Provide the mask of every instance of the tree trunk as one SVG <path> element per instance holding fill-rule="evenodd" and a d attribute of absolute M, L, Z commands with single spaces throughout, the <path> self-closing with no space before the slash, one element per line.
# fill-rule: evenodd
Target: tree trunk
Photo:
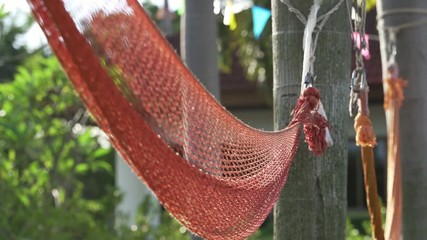
<path fill-rule="evenodd" d="M 425 239 L 427 235 L 427 160 L 426 162 L 427 150 L 425 144 L 427 140 L 427 96 L 425 92 L 427 88 L 427 83 L 426 79 L 427 73 L 426 62 L 427 54 L 427 26 L 424 22 L 424 24 L 400 30 L 396 35 L 397 51 L 396 62 L 398 63 L 401 77 L 407 80 L 408 84 L 405 91 L 405 97 L 400 113 L 400 118 L 401 168 L 403 193 L 402 220 L 403 226 L 402 233 L 404 239 Z M 378 26 L 380 37 L 381 51 L 383 74 L 387 68 L 387 64 L 386 60 L 388 56 L 387 49 L 389 42 L 388 35 L 383 26 L 390 27 L 420 21 L 426 21 L 427 17 L 426 14 L 401 14 L 387 15 L 379 19 Z M 421 0 L 406 1 L 402 0 L 377 1 L 378 17 L 388 10 L 411 9 L 427 9 L 427 1 Z"/>
<path fill-rule="evenodd" d="M 163 34 L 166 36 L 170 35 L 172 32 L 172 14 L 169 9 L 169 2 L 168 0 L 164 0 L 163 14 L 163 18 L 161 21 L 159 26 Z"/>
<path fill-rule="evenodd" d="M 218 100 L 220 100 L 220 88 L 219 84 L 217 51 L 216 38 L 217 37 L 216 22 L 215 16 L 213 10 L 213 2 L 208 0 L 185 0 L 185 11 L 181 18 L 181 56 L 187 66 L 213 96 Z M 192 240 L 202 239 L 193 235 Z"/>
<path fill-rule="evenodd" d="M 322 94 L 321 98 L 328 116 L 334 144 L 322 157 L 315 157 L 308 151 L 307 144 L 301 142 L 300 148 L 291 167 L 289 177 L 274 211 L 274 239 L 278 240 L 289 239 L 345 239 L 347 195 L 346 189 L 347 177 L 347 150 L 348 144 L 347 125 L 350 119 L 347 114 L 350 75 L 351 45 L 348 16 L 345 3 L 332 15 L 320 34 L 316 54 L 316 59 L 314 68 L 317 79 L 314 86 L 318 88 Z M 285 127 L 290 120 L 290 114 L 300 93 L 300 87 L 303 57 L 302 42 L 304 26 L 287 8 L 280 0 L 272 0 L 273 33 L 274 87 L 274 126 L 276 130 Z M 307 16 L 313 1 L 292 1 L 295 7 Z M 338 1 L 334 0 L 324 0 L 319 12 L 318 16 L 331 9 Z"/>
<path fill-rule="evenodd" d="M 213 11 L 213 2 L 209 0 L 185 0 L 185 11 L 181 19 L 181 56 L 189 68 L 202 83 L 211 94 L 218 100 L 220 99 L 220 91 L 218 76 L 218 70 L 217 49 L 216 38 L 217 34 L 216 27 L 216 20 Z"/>

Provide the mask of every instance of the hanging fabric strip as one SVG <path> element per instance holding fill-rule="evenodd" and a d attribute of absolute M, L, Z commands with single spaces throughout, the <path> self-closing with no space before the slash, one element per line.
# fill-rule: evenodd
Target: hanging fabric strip
<path fill-rule="evenodd" d="M 258 6 L 254 5 L 251 9 L 252 13 L 253 25 L 253 32 L 255 39 L 259 39 L 267 23 L 271 16 L 271 11 L 268 9 Z"/>
<path fill-rule="evenodd" d="M 377 187 L 375 167 L 374 148 L 376 144 L 376 138 L 369 115 L 368 94 L 369 89 L 366 77 L 366 71 L 364 65 L 363 53 L 367 48 L 367 44 L 368 40 L 365 33 L 366 9 L 365 5 L 367 1 L 363 0 L 361 2 L 355 1 L 353 4 L 354 10 L 354 32 L 352 33 L 353 43 L 355 47 L 355 61 L 356 69 L 352 72 L 349 112 L 352 117 L 354 108 L 358 107 L 358 112 L 354 120 L 354 127 L 356 134 L 356 145 L 361 147 L 362 164 L 363 168 L 366 199 L 371 222 L 372 234 L 373 238 L 377 240 L 384 240 L 384 232 L 382 227 L 381 204 L 378 196 Z"/>
<path fill-rule="evenodd" d="M 223 24 L 227 26 L 229 26 L 230 30 L 235 30 L 237 27 L 237 23 L 235 18 L 235 14 L 233 8 L 233 1 L 231 0 L 227 0 L 226 5 L 224 11 L 224 15 Z"/>
<path fill-rule="evenodd" d="M 387 124 L 387 205 L 385 229 L 386 238 L 392 240 L 400 240 L 402 232 L 402 191 L 401 174 L 400 151 L 400 144 L 399 140 L 400 132 L 399 128 L 400 118 L 400 110 L 404 97 L 403 89 L 404 89 L 407 83 L 405 80 L 398 78 L 398 67 L 396 63 L 390 65 L 386 74 L 386 78 L 383 80 L 384 92 L 384 106 Z"/>
<path fill-rule="evenodd" d="M 373 150 L 376 144 L 376 137 L 369 117 L 368 98 L 368 87 L 360 90 L 358 102 L 359 108 L 359 112 L 355 118 L 354 128 L 356 132 L 356 145 L 361 147 L 362 162 L 364 177 L 364 181 L 366 196 L 366 200 L 370 217 L 373 238 L 377 240 L 384 240 L 384 232 L 382 226 L 381 204 L 378 196 L 377 187 L 374 152 Z"/>
<path fill-rule="evenodd" d="M 316 25 L 317 17 L 317 13 L 320 8 L 320 0 L 315 0 L 311 8 L 308 16 L 306 25 L 304 30 L 303 43 L 303 59 L 301 83 L 301 95 L 303 92 L 307 85 L 307 74 L 311 79 L 313 72 L 312 66 L 314 54 L 313 49 L 313 41 L 312 37 L 314 29 Z M 312 84 L 311 82 L 308 83 Z"/>
<path fill-rule="evenodd" d="M 406 29 L 427 25 L 427 20 L 421 19 L 422 20 L 411 21 L 392 26 L 384 26 L 384 21 L 377 27 L 385 31 L 387 41 L 386 58 L 382 59 L 385 63 L 388 70 L 382 75 L 386 77 L 383 79 L 384 97 L 384 104 L 387 126 L 387 211 L 385 229 L 387 239 L 398 240 L 402 239 L 402 183 L 401 174 L 400 151 L 400 143 L 399 139 L 400 133 L 399 127 L 400 119 L 400 110 L 404 97 L 404 89 L 408 83 L 399 77 L 398 64 L 396 60 L 397 50 L 397 36 L 399 32 Z M 386 17 L 403 14 L 416 14 L 427 15 L 427 9 L 423 8 L 397 8 L 384 11 L 376 17 L 379 22 Z"/>

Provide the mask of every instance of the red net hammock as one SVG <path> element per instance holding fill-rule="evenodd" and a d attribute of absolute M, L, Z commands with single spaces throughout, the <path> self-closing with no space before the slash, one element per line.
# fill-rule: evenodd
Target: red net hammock
<path fill-rule="evenodd" d="M 299 100 L 292 120 L 288 127 L 279 132 L 264 132 L 249 127 L 233 117 L 205 90 L 184 65 L 159 32 L 136 0 L 77 1 L 29 0 L 36 19 L 41 26 L 49 42 L 86 106 L 91 112 L 99 125 L 107 134 L 116 148 L 136 173 L 156 195 L 165 208 L 184 225 L 195 233 L 209 239 L 242 239 L 256 231 L 273 207 L 286 180 L 289 168 L 298 146 L 301 126 L 305 126 L 305 132 L 310 133 L 306 139 L 316 154 L 322 152 L 327 144 L 322 140 L 317 141 L 313 134 L 323 135 L 327 122 L 315 112 L 319 98 L 317 90 L 310 87 Z"/>

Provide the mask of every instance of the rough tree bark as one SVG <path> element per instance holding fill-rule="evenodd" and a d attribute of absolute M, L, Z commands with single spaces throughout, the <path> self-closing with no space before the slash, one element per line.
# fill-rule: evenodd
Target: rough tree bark
<path fill-rule="evenodd" d="M 403 29 L 398 32 L 396 36 L 397 50 L 396 62 L 398 63 L 401 77 L 407 80 L 408 84 L 405 90 L 405 98 L 400 113 L 401 172 L 402 176 L 403 203 L 402 210 L 402 221 L 403 225 L 402 234 L 404 239 L 425 239 L 427 235 L 427 160 L 426 162 L 427 150 L 425 144 L 427 141 L 427 93 L 426 95 L 427 83 L 426 79 L 427 73 L 427 44 L 427 24 L 425 23 L 412 27 Z M 381 55 L 383 62 L 383 73 L 387 68 L 386 60 L 388 56 L 387 49 L 389 42 L 388 35 L 384 28 L 410 23 L 427 20 L 427 14 L 413 13 L 401 13 L 384 16 L 378 20 L 378 26 L 380 37 Z M 388 10 L 416 9 L 425 11 L 427 8 L 427 1 L 421 0 L 414 0 L 410 1 L 400 0 L 389 0 L 385 1 L 377 1 L 378 17 Z"/>
<path fill-rule="evenodd" d="M 315 85 L 321 92 L 321 98 L 328 116 L 334 144 L 322 157 L 314 157 L 307 149 L 307 144 L 302 142 L 290 170 L 290 175 L 279 200 L 274 209 L 274 239 L 278 240 L 289 239 L 345 239 L 347 195 L 346 189 L 347 177 L 347 157 L 348 138 L 346 130 L 350 119 L 347 112 L 350 75 L 351 45 L 348 16 L 346 8 L 346 4 L 342 4 L 337 12 L 332 15 L 320 34 L 316 54 L 316 59 L 314 68 L 317 79 Z M 274 129 L 282 129 L 290 120 L 290 113 L 294 107 L 300 92 L 300 85 L 303 59 L 302 42 L 304 26 L 287 8 L 280 0 L 272 0 L 273 31 L 274 87 Z M 294 6 L 307 16 L 313 0 L 291 1 Z M 318 14 L 320 16 L 337 4 L 338 0 L 324 0 Z"/>

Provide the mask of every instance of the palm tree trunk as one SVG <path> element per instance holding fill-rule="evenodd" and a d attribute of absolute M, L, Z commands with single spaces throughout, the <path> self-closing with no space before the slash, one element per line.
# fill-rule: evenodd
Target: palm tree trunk
<path fill-rule="evenodd" d="M 216 20 L 213 11 L 213 2 L 209 0 L 185 0 L 185 11 L 181 19 L 181 56 L 189 68 L 202 83 L 210 93 L 216 97 L 219 101 L 220 96 L 218 74 L 217 46 L 216 41 L 217 32 L 216 27 Z"/>
<path fill-rule="evenodd" d="M 302 143 L 291 167 L 289 177 L 279 200 L 274 209 L 274 239 L 278 240 L 289 239 L 345 239 L 347 195 L 346 189 L 347 177 L 347 150 L 348 144 L 347 125 L 350 119 L 347 115 L 347 101 L 349 94 L 350 67 L 351 51 L 348 14 L 344 3 L 337 12 L 333 14 L 320 33 L 314 69 L 317 76 L 315 86 L 320 90 L 323 103 L 329 119 L 335 144 L 321 157 L 314 157 L 307 149 L 307 145 Z M 273 33 L 274 87 L 274 123 L 275 129 L 282 129 L 290 120 L 290 114 L 300 93 L 300 87 L 303 57 L 302 44 L 304 25 L 286 7 L 280 0 L 272 0 Z M 313 1 L 291 1 L 296 8 L 300 9 L 306 17 Z M 333 0 L 324 0 L 318 14 L 323 14 L 339 1 Z"/>

